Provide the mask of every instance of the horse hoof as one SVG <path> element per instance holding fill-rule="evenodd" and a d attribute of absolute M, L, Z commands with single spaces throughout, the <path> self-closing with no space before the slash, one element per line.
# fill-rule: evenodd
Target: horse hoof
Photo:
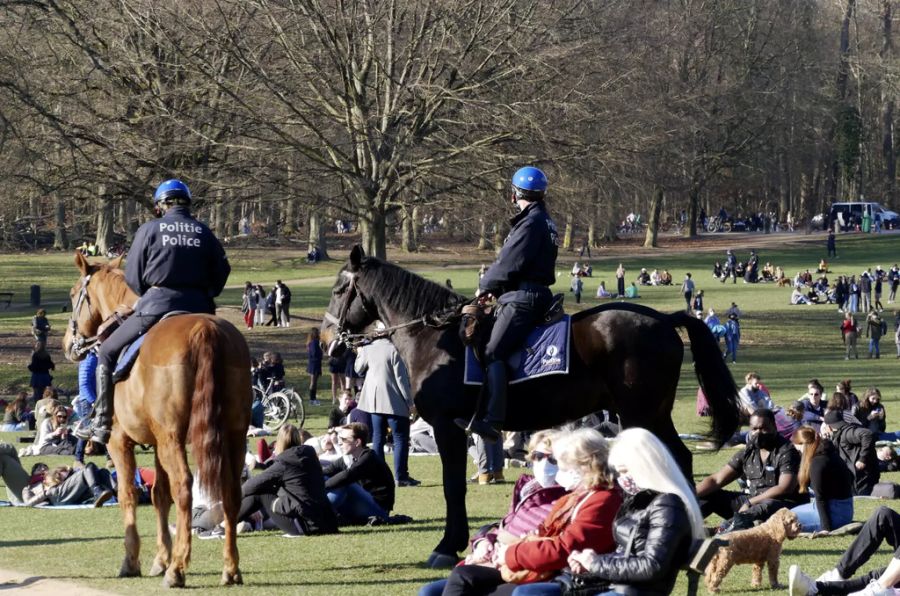
<path fill-rule="evenodd" d="M 140 577 L 141 573 L 140 566 L 135 564 L 135 566 L 131 565 L 127 561 L 122 563 L 118 576 L 120 578 Z"/>
<path fill-rule="evenodd" d="M 223 572 L 220 584 L 223 586 L 236 585 L 242 585 L 243 583 L 242 576 L 239 570 L 233 574 L 223 570 Z"/>
<path fill-rule="evenodd" d="M 149 573 L 149 577 L 156 577 L 161 576 L 167 571 L 167 566 L 165 566 L 160 563 L 155 561 Z"/>
<path fill-rule="evenodd" d="M 173 569 L 170 569 L 165 575 L 162 582 L 162 586 L 166 588 L 181 588 L 185 587 L 185 581 L 184 574 Z"/>
<path fill-rule="evenodd" d="M 437 552 L 433 552 L 429 557 L 427 561 L 427 566 L 433 569 L 442 569 L 454 567 L 460 559 L 454 555 L 449 555 Z"/>

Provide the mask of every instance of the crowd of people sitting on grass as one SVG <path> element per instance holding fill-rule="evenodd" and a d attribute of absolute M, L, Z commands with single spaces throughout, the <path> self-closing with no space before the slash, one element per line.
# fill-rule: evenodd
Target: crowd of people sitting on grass
<path fill-rule="evenodd" d="M 791 283 L 791 304 L 835 304 L 840 312 L 847 311 L 853 313 L 861 312 L 866 313 L 872 310 L 883 311 L 884 307 L 882 299 L 886 289 L 888 294 L 887 304 L 893 304 L 896 299 L 897 290 L 900 285 L 900 268 L 896 263 L 886 272 L 880 265 L 863 271 L 858 275 L 840 276 L 831 284 L 828 278 L 828 264 L 823 260 L 820 264 L 815 277 L 808 269 L 797 272 Z"/>

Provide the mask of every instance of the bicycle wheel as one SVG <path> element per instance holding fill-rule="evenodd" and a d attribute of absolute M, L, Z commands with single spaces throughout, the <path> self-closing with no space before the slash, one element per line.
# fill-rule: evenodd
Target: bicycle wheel
<path fill-rule="evenodd" d="M 282 392 L 275 392 L 263 398 L 264 417 L 266 426 L 271 430 L 278 430 L 287 420 L 290 414 L 291 407 L 288 397 Z"/>
<path fill-rule="evenodd" d="M 718 222 L 716 222 L 712 220 L 708 221 L 707 230 L 710 233 L 714 233 L 717 231 L 718 227 Z"/>
<path fill-rule="evenodd" d="M 298 426 L 302 427 L 305 421 L 305 410 L 301 397 L 297 392 L 290 388 L 288 388 L 282 391 L 287 397 L 291 406 L 290 416 L 298 421 Z"/>

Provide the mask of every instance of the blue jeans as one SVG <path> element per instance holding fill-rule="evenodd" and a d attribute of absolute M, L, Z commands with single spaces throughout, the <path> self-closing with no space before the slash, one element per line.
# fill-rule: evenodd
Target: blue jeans
<path fill-rule="evenodd" d="M 738 341 L 726 339 L 725 338 L 726 352 L 725 356 L 731 355 L 732 362 L 736 362 L 736 356 L 738 348 Z"/>
<path fill-rule="evenodd" d="M 835 499 L 826 501 L 831 521 L 832 528 L 835 529 L 845 525 L 853 521 L 853 498 L 839 500 Z M 802 532 L 816 532 L 822 530 L 822 526 L 818 511 L 816 507 L 815 500 L 811 500 L 809 503 L 795 507 L 791 509 L 797 516 L 798 520 L 802 527 Z"/>
<path fill-rule="evenodd" d="M 327 496 L 333 508 L 337 514 L 353 522 L 364 522 L 370 517 L 374 516 L 387 518 L 389 514 L 375 501 L 373 496 L 357 483 L 353 483 L 347 486 L 328 491 Z"/>
<path fill-rule="evenodd" d="M 432 582 L 421 587 L 418 593 L 418 596 L 441 596 L 448 581 L 447 579 L 443 579 Z"/>
<path fill-rule="evenodd" d="M 869 348 L 868 350 L 870 355 L 875 354 L 876 356 L 880 356 L 880 348 L 879 344 L 880 342 L 880 338 L 878 339 L 870 338 L 869 343 Z"/>
<path fill-rule="evenodd" d="M 381 414 L 372 413 L 372 450 L 384 462 L 385 424 L 390 427 L 393 437 L 394 473 L 397 481 L 409 478 L 408 466 L 410 425 L 409 416 Z"/>

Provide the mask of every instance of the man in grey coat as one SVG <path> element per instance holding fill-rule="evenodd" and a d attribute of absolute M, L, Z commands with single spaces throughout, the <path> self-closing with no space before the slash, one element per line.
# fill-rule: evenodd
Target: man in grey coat
<path fill-rule="evenodd" d="M 410 416 L 415 409 L 411 391 L 408 371 L 397 350 L 387 337 L 381 337 L 358 349 L 355 364 L 355 372 L 365 376 L 358 402 L 358 408 L 372 415 L 372 449 L 376 455 L 384 461 L 384 450 L 386 426 L 390 427 L 393 436 L 395 481 L 398 486 L 415 486 L 421 483 L 409 476 L 408 467 Z M 385 328 L 379 321 L 375 326 L 379 331 Z"/>

